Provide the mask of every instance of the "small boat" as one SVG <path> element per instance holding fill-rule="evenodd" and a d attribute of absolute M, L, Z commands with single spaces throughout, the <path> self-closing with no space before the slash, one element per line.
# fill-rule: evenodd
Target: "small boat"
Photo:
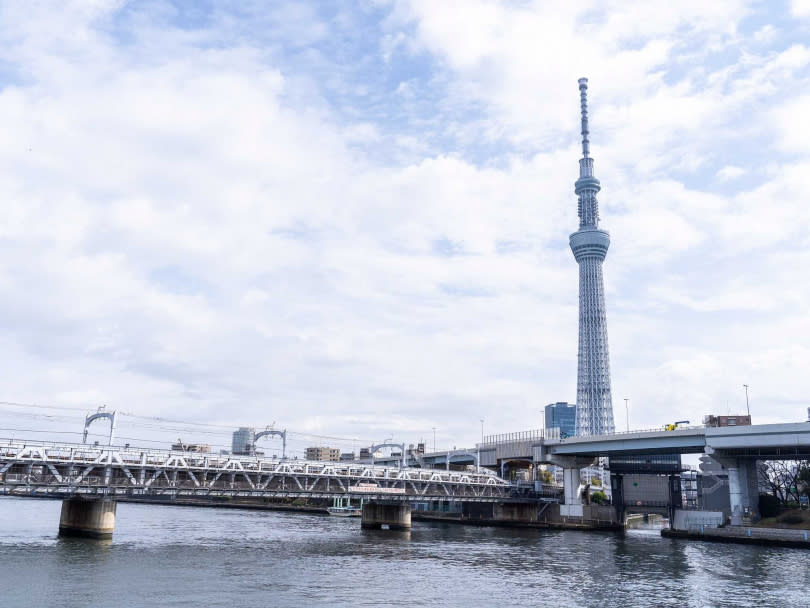
<path fill-rule="evenodd" d="M 360 517 L 362 513 L 362 508 L 354 506 L 335 506 L 327 508 L 327 510 L 330 515 L 341 517 Z"/>

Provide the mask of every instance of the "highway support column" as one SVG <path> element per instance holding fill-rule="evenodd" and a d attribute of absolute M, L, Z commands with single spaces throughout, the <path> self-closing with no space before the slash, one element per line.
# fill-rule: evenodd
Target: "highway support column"
<path fill-rule="evenodd" d="M 563 468 L 564 497 L 564 503 L 561 507 L 560 514 L 566 516 L 574 516 L 583 517 L 583 512 L 582 501 L 579 493 L 579 489 L 581 484 L 581 472 L 579 468 Z"/>
<path fill-rule="evenodd" d="M 361 529 L 380 529 L 385 525 L 391 530 L 407 530 L 411 528 L 411 506 L 406 503 L 391 503 L 365 502 L 362 507 L 361 524 Z"/>
<path fill-rule="evenodd" d="M 724 466 L 728 474 L 730 511 L 730 526 L 741 526 L 755 517 L 758 510 L 757 475 L 755 458 L 735 457 L 728 457 L 707 448 L 706 452 L 715 460 Z"/>
<path fill-rule="evenodd" d="M 743 514 L 743 499 L 741 479 L 739 464 L 735 461 L 733 466 L 727 466 L 729 486 L 730 508 L 731 512 L 730 521 L 730 525 L 735 526 L 741 526 Z"/>
<path fill-rule="evenodd" d="M 589 458 L 562 456 L 554 456 L 549 458 L 549 462 L 563 468 L 564 498 L 565 502 L 560 507 L 560 515 L 566 517 L 583 517 L 584 511 L 580 495 L 581 475 L 580 477 L 581 469 L 590 466 L 594 462 L 594 458 Z"/>
<path fill-rule="evenodd" d="M 623 525 L 625 522 L 625 512 L 624 489 L 623 475 L 621 474 L 611 473 L 610 477 L 611 483 L 611 491 L 612 501 L 616 512 L 617 522 Z"/>
<path fill-rule="evenodd" d="M 105 498 L 95 498 L 73 497 L 63 500 L 62 505 L 59 528 L 59 535 L 100 539 L 107 539 L 112 538 L 115 524 L 115 516 L 117 503 L 113 500 Z"/>

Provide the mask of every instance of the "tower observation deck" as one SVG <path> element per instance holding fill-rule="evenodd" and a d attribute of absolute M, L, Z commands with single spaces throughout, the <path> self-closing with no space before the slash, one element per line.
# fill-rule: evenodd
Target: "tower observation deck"
<path fill-rule="evenodd" d="M 578 357 L 576 435 L 581 436 L 606 434 L 615 432 L 613 414 L 607 330 L 602 267 L 610 242 L 609 233 L 599 228 L 599 216 L 597 194 L 600 190 L 600 182 L 593 174 L 593 159 L 589 155 L 589 132 L 587 98 L 588 80 L 582 77 L 579 81 L 581 108 L 582 157 L 579 162 L 580 170 L 579 178 L 575 183 L 575 192 L 578 197 L 579 229 L 570 235 L 570 247 L 579 266 L 579 336 Z"/>

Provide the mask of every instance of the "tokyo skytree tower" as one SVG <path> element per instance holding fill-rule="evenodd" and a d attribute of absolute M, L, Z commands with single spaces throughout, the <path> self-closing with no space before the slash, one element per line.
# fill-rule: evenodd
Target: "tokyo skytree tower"
<path fill-rule="evenodd" d="M 582 436 L 611 433 L 615 431 L 613 415 L 608 343 L 602 267 L 610 242 L 609 233 L 599 228 L 598 202 L 596 196 L 600 189 L 600 182 L 593 175 L 593 159 L 589 157 L 589 137 L 587 99 L 587 79 L 582 77 L 579 81 L 581 108 L 582 148 L 583 156 L 580 160 L 580 176 L 574 185 L 578 200 L 579 229 L 570 236 L 570 247 L 579 266 L 579 330 L 577 400 L 575 435 Z"/>

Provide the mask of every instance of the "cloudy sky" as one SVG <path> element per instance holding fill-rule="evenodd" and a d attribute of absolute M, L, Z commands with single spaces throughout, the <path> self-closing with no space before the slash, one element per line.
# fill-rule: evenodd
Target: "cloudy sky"
<path fill-rule="evenodd" d="M 0 355 L 3 402 L 45 405 L 39 409 L 2 405 L 3 428 L 80 431 L 83 412 L 103 403 L 135 416 L 121 419 L 119 433 L 135 438 L 159 434 L 226 444 L 233 425 L 275 426 L 313 435 L 433 442 L 434 426 L 439 447 L 474 444 L 484 426 L 486 434 L 540 428 L 542 405 L 576 398 L 577 267 L 567 244 L 577 222 L 574 190 L 579 152 L 578 77 L 590 78 L 592 153 L 600 180 L 602 225 L 613 238 L 604 268 L 616 426 L 625 427 L 624 397 L 630 399 L 630 425 L 636 428 L 745 410 L 744 384 L 749 384 L 754 422 L 802 421 L 810 404 L 810 117 L 810 1 L 499 2 L 462 0 L 324 2 L 230 1 L 19 0 L 0 3 Z M 204 422 L 216 426 L 168 428 L 148 417 Z"/>

